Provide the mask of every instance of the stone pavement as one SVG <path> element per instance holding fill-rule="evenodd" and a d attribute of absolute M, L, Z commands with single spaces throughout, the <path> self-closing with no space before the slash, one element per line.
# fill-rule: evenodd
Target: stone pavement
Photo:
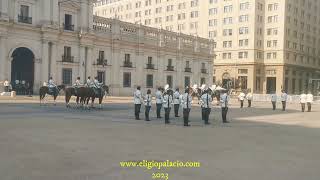
<path fill-rule="evenodd" d="M 200 110 L 197 106 L 192 109 L 191 116 L 191 128 L 182 127 L 182 119 L 172 119 L 172 124 L 164 126 L 164 120 L 155 119 L 155 110 L 151 112 L 151 122 L 139 121 L 134 120 L 132 103 L 126 98 L 109 97 L 102 110 L 94 109 L 89 111 L 75 108 L 66 109 L 61 96 L 57 107 L 50 104 L 40 107 L 37 98 L 18 98 L 14 100 L 0 99 L 0 180 L 7 180 L 152 180 L 152 172 L 164 172 L 169 174 L 169 180 L 257 180 L 279 180 L 319 180 L 320 174 L 319 168 L 320 136 L 320 106 L 316 105 L 311 113 L 301 113 L 298 104 L 289 104 L 286 113 L 280 110 L 272 111 L 269 103 L 255 103 L 253 108 L 238 109 L 238 103 L 234 101 L 229 113 L 230 124 L 225 125 L 221 123 L 220 108 L 215 106 L 211 117 L 212 125 L 204 126 L 200 118 Z M 120 168 L 119 161 L 160 160 L 198 161 L 202 164 L 200 168 L 176 168 L 157 170 L 147 170 L 143 168 Z"/>

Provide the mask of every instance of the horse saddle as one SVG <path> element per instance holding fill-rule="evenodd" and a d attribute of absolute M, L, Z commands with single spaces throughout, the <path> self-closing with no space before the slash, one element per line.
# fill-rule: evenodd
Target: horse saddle
<path fill-rule="evenodd" d="M 49 87 L 49 91 L 48 92 L 50 95 L 55 93 L 57 89 L 55 88 L 57 87 Z"/>

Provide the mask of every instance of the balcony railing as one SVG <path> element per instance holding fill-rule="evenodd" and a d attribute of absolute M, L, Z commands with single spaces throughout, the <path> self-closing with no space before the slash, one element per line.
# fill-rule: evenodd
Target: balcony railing
<path fill-rule="evenodd" d="M 18 15 L 18 22 L 29 24 L 32 24 L 32 17 L 30 17 Z"/>
<path fill-rule="evenodd" d="M 97 59 L 96 64 L 97 65 L 107 66 L 108 64 L 106 59 L 99 59 L 101 58 Z"/>
<path fill-rule="evenodd" d="M 63 55 L 62 58 L 62 62 L 74 62 L 74 56 L 69 56 Z"/>
<path fill-rule="evenodd" d="M 206 74 L 207 74 L 207 69 L 201 69 L 201 73 Z"/>
<path fill-rule="evenodd" d="M 167 66 L 167 71 L 174 71 L 174 66 Z"/>
<path fill-rule="evenodd" d="M 64 28 L 64 30 L 73 31 L 74 31 L 74 25 L 68 24 L 63 24 Z"/>
<path fill-rule="evenodd" d="M 191 68 L 187 67 L 185 68 L 185 72 L 191 72 Z"/>
<path fill-rule="evenodd" d="M 132 62 L 129 62 L 125 61 L 123 65 L 123 67 L 127 67 L 132 68 L 133 66 L 132 67 Z"/>
<path fill-rule="evenodd" d="M 153 64 L 146 64 L 146 69 L 155 69 L 155 65 Z"/>

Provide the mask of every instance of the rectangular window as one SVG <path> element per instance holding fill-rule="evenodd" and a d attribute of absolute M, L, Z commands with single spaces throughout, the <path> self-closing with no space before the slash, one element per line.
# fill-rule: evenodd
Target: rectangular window
<path fill-rule="evenodd" d="M 65 85 L 71 85 L 72 83 L 72 69 L 69 69 L 65 68 L 67 69 L 62 69 L 62 83 Z"/>
<path fill-rule="evenodd" d="M 184 80 L 184 83 L 185 87 L 190 87 L 190 77 L 186 76 Z"/>
<path fill-rule="evenodd" d="M 148 57 L 148 64 L 152 64 L 152 57 Z"/>
<path fill-rule="evenodd" d="M 167 84 L 170 85 L 168 86 L 172 88 L 173 86 L 173 80 L 172 76 L 168 75 L 166 79 L 167 79 Z"/>
<path fill-rule="evenodd" d="M 65 16 L 64 29 L 67 30 L 74 31 L 74 25 L 72 23 L 72 15 L 68 14 L 65 14 Z"/>
<path fill-rule="evenodd" d="M 21 5 L 20 11 L 20 15 L 23 17 L 29 17 L 29 6 Z"/>
<path fill-rule="evenodd" d="M 97 73 L 98 81 L 101 83 L 105 84 L 105 72 L 103 71 L 98 71 Z"/>
<path fill-rule="evenodd" d="M 168 59 L 168 66 L 172 66 L 172 59 Z"/>
<path fill-rule="evenodd" d="M 148 74 L 146 77 L 146 87 L 149 88 L 153 88 L 153 75 Z"/>
<path fill-rule="evenodd" d="M 99 60 L 104 60 L 104 51 L 99 51 Z"/>
<path fill-rule="evenodd" d="M 206 79 L 205 78 L 201 78 L 200 81 L 201 86 L 202 84 L 206 84 Z"/>
<path fill-rule="evenodd" d="M 131 87 L 131 73 L 129 72 L 124 72 L 123 75 L 123 87 Z"/>

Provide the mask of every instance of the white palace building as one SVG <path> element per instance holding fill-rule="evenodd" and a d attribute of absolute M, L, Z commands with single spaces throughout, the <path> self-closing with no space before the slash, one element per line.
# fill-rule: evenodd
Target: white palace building
<path fill-rule="evenodd" d="M 16 80 L 23 80 L 30 83 L 36 94 L 41 85 L 51 76 L 59 84 L 72 85 L 79 75 L 84 82 L 88 76 L 93 77 L 97 76 L 100 81 L 110 86 L 110 93 L 116 96 L 131 95 L 135 87 L 141 86 L 144 91 L 148 88 L 152 89 L 168 84 L 173 88 L 182 88 L 193 83 L 200 84 L 204 83 L 211 84 L 213 80 L 213 41 L 197 37 L 144 26 L 101 17 L 93 16 L 93 0 L 0 0 L 0 81 L 7 79 L 12 82 Z"/>

